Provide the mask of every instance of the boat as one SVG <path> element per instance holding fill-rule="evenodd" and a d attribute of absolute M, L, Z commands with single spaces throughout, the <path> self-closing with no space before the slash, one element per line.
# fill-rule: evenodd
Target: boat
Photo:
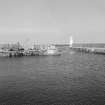
<path fill-rule="evenodd" d="M 61 55 L 61 53 L 55 45 L 48 45 L 47 50 L 42 53 L 45 55 Z"/>
<path fill-rule="evenodd" d="M 0 53 L 0 57 L 9 57 L 9 52 L 7 51 L 3 51 L 1 48 Z"/>

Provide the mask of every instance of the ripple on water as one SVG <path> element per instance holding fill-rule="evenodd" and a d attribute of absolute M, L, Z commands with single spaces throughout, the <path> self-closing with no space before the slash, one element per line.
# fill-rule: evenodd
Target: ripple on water
<path fill-rule="evenodd" d="M 61 55 L 61 56 L 57 57 L 53 56 L 45 57 L 27 57 L 19 58 L 13 59 L 15 58 L 9 59 L 0 59 L 0 103 L 11 104 L 19 105 L 20 104 L 30 104 L 47 105 L 56 104 L 56 105 L 60 104 L 65 105 L 63 104 L 84 105 L 99 105 L 104 103 L 105 94 L 105 57 L 100 55 L 88 54 L 75 53 L 71 54 L 71 53 L 66 52 Z"/>

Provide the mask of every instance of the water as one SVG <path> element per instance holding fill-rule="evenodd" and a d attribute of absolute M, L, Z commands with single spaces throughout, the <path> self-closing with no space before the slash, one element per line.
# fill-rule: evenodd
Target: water
<path fill-rule="evenodd" d="M 32 57 L 12 58 L 0 58 L 0 105 L 104 105 L 105 103 L 105 57 L 104 55 L 84 54 L 74 52 L 66 51 L 60 56 L 40 56 Z"/>

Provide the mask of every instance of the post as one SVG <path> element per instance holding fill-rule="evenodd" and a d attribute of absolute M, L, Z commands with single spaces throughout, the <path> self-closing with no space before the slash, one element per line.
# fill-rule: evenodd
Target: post
<path fill-rule="evenodd" d="M 71 49 L 73 44 L 73 40 L 72 36 L 70 36 L 69 46 Z"/>

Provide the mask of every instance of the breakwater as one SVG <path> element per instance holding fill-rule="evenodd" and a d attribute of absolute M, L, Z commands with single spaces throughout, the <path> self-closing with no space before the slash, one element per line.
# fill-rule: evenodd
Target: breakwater
<path fill-rule="evenodd" d="M 101 48 L 91 47 L 71 47 L 70 49 L 74 50 L 75 51 L 86 53 L 101 54 L 105 54 L 105 48 Z"/>

